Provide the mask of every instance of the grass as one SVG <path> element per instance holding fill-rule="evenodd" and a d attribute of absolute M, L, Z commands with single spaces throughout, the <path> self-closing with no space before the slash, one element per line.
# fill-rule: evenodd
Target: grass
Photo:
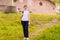
<path fill-rule="evenodd" d="M 20 40 L 18 39 L 22 40 L 23 38 L 23 32 L 21 22 L 21 13 L 13 13 L 5 14 L 4 12 L 0 12 L 0 40 Z M 42 25 L 51 21 L 55 19 L 59 19 L 60 21 L 60 15 L 55 15 L 57 14 L 52 15 L 46 14 L 37 14 L 31 13 L 30 16 L 31 14 L 30 20 L 31 24 L 30 22 L 29 28 L 29 32 L 30 34 L 37 30 L 38 27 L 41 27 L 37 25 Z"/>
<path fill-rule="evenodd" d="M 47 28 L 43 30 L 35 37 L 30 40 L 60 40 L 60 23 L 55 23 L 57 24 L 52 25 Z"/>
<path fill-rule="evenodd" d="M 60 3 L 60 1 L 58 0 L 50 0 L 56 3 Z"/>

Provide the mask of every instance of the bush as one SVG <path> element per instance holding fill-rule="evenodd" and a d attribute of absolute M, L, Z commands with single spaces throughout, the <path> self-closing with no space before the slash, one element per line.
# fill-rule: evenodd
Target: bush
<path fill-rule="evenodd" d="M 15 2 L 18 0 L 13 0 Z"/>

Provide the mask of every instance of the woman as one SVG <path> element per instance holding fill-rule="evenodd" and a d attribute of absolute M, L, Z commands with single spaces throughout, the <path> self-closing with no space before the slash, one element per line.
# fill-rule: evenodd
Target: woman
<path fill-rule="evenodd" d="M 29 23 L 30 21 L 28 20 L 30 20 L 29 16 L 30 18 L 29 13 L 30 13 L 28 9 L 27 5 L 24 5 L 23 9 L 24 7 L 24 10 L 22 12 L 22 16 L 21 23 L 23 28 L 24 36 L 24 40 L 28 40 L 29 34 L 28 33 L 28 29 Z"/>

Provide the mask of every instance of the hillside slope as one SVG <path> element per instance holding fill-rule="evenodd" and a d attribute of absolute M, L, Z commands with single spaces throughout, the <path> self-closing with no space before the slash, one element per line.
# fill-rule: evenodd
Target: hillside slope
<path fill-rule="evenodd" d="M 23 38 L 23 32 L 21 22 L 21 13 L 11 13 L 7 14 L 3 12 L 0 12 L 0 40 L 22 40 Z M 55 14 L 50 14 L 52 15 L 46 14 L 37 14 L 31 13 L 30 16 L 30 22 L 31 22 L 29 26 L 29 32 L 30 36 L 33 32 L 34 34 L 34 30 L 35 32 L 38 28 L 38 27 L 42 28 L 42 24 L 43 25 L 53 20 L 58 19 L 60 18 L 60 16 Z"/>
<path fill-rule="evenodd" d="M 32 40 L 60 40 L 60 22 L 59 22 L 55 24 L 50 26 L 47 28 L 43 30 L 36 36 L 31 39 Z"/>

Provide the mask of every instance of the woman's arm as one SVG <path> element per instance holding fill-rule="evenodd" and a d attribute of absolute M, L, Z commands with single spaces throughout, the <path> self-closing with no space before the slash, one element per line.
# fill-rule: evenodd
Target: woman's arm
<path fill-rule="evenodd" d="M 30 23 L 30 12 L 28 18 L 29 16 L 29 25 Z"/>
<path fill-rule="evenodd" d="M 31 9 L 30 11 L 29 9 L 29 13 L 32 13 Z"/>
<path fill-rule="evenodd" d="M 21 19 L 23 17 L 23 13 L 25 12 L 21 11 Z"/>
<path fill-rule="evenodd" d="M 29 16 L 29 25 L 30 23 L 30 13 L 32 13 L 32 11 L 30 11 L 29 14 L 28 18 Z"/>

